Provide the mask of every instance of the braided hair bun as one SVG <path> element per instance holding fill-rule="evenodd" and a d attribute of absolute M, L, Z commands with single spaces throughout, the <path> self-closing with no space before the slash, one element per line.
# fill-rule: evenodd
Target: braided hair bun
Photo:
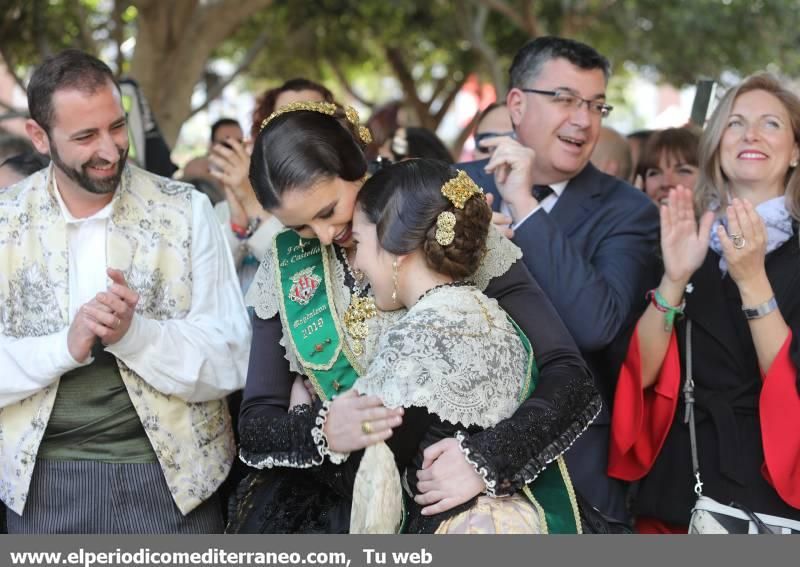
<path fill-rule="evenodd" d="M 454 229 L 455 235 L 451 244 L 443 246 L 438 242 L 436 237 L 437 227 L 436 223 L 428 229 L 423 247 L 426 259 L 430 267 L 435 271 L 452 277 L 457 280 L 461 280 L 475 273 L 485 255 L 487 235 L 492 215 L 491 209 L 486 202 L 482 193 L 476 193 L 465 202 L 463 210 L 451 205 L 447 210 L 454 214 L 456 221 Z"/>
<path fill-rule="evenodd" d="M 458 280 L 467 279 L 477 270 L 485 254 L 487 237 L 491 221 L 491 210 L 481 192 L 469 193 L 474 186 L 468 177 L 461 183 L 463 208 L 456 207 L 452 200 L 443 194 L 445 183 L 462 180 L 457 169 L 442 161 L 427 159 L 414 159 L 397 163 L 381 169 L 366 182 L 358 196 L 358 202 L 368 219 L 375 224 L 378 240 L 383 249 L 393 254 L 402 255 L 421 249 L 431 270 Z M 456 219 L 452 231 L 452 241 L 443 245 L 437 238 L 437 223 L 440 213 L 451 212 Z"/>

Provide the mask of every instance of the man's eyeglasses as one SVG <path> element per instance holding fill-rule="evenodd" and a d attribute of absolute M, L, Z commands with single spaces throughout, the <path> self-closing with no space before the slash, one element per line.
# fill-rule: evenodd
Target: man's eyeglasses
<path fill-rule="evenodd" d="M 538 94 L 552 97 L 553 102 L 568 109 L 579 109 L 584 102 L 591 113 L 602 117 L 606 117 L 613 110 L 613 106 L 607 104 L 603 101 L 584 99 L 571 92 L 564 90 L 543 90 L 527 88 L 521 88 L 521 92 Z"/>
<path fill-rule="evenodd" d="M 488 154 L 492 153 L 493 148 L 487 147 L 483 145 L 483 142 L 489 139 L 501 136 L 506 136 L 516 139 L 515 131 L 496 132 L 486 131 L 474 135 L 474 139 L 477 151 Z"/>

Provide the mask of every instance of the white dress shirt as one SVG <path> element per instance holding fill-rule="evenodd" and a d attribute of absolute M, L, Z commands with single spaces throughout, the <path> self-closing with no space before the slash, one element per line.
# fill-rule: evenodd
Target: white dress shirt
<path fill-rule="evenodd" d="M 192 197 L 192 299 L 190 311 L 184 319 L 158 321 L 135 314 L 128 330 L 119 342 L 106 348 L 158 391 L 192 402 L 218 399 L 244 386 L 249 355 L 251 328 L 234 269 L 230 250 L 210 203 L 205 195 L 194 190 Z M 52 384 L 66 372 L 91 363 L 92 358 L 82 362 L 74 360 L 67 347 L 68 327 L 50 335 L 17 339 L 5 335 L 0 320 L 0 365 L 3 375 L 0 385 L 0 408 L 13 404 Z M 69 319 L 71 324 L 78 309 L 110 284 L 106 271 L 106 232 L 114 201 L 88 218 L 76 218 L 68 211 L 56 187 L 56 195 L 67 225 L 69 264 Z"/>
<path fill-rule="evenodd" d="M 512 230 L 516 230 L 520 226 L 534 214 L 541 209 L 548 213 L 552 210 L 556 203 L 570 181 L 568 180 L 561 182 L 548 185 L 554 191 L 540 202 L 538 206 L 535 208 L 523 218 L 511 225 Z M 508 205 L 504 202 L 502 202 L 499 211 L 508 216 L 513 218 Z"/>

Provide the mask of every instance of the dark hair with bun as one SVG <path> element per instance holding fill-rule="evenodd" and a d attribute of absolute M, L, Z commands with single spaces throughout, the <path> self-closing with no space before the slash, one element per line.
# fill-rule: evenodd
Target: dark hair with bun
<path fill-rule="evenodd" d="M 339 177 L 347 181 L 354 181 L 362 178 L 367 172 L 367 162 L 364 156 L 362 143 L 353 125 L 347 120 L 343 109 L 339 106 L 334 116 L 311 110 L 299 110 L 287 112 L 276 117 L 259 133 L 255 141 L 251 159 L 249 177 L 259 202 L 266 210 L 280 207 L 281 197 L 286 191 L 297 189 L 308 189 L 321 180 Z"/>
<path fill-rule="evenodd" d="M 457 175 L 456 169 L 441 161 L 428 159 L 412 159 L 385 167 L 368 179 L 359 193 L 357 201 L 369 220 L 376 225 L 377 237 L 381 247 L 392 254 L 407 254 L 419 249 L 423 251 L 430 269 L 458 280 L 467 278 L 476 271 L 485 253 L 487 239 L 492 213 L 482 194 L 476 193 L 466 201 L 463 209 L 456 208 L 441 192 L 442 186 Z M 442 247 L 435 238 L 438 214 L 445 211 L 451 211 L 456 216 L 455 237 L 452 243 Z"/>

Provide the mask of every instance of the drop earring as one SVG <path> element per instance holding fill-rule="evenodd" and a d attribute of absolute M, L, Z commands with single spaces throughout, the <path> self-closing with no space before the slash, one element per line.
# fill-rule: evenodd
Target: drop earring
<path fill-rule="evenodd" d="M 397 303 L 398 287 L 398 268 L 397 259 L 394 259 L 392 264 L 393 272 L 392 278 L 393 284 L 392 298 L 393 302 Z"/>

